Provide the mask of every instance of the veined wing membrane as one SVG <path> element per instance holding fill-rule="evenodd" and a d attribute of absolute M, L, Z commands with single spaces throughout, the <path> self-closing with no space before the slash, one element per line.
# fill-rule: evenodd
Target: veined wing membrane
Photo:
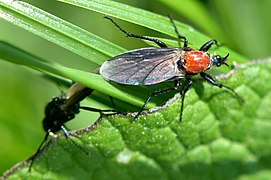
<path fill-rule="evenodd" d="M 103 64 L 100 69 L 100 73 L 104 78 L 121 84 L 138 85 L 150 85 L 165 81 L 173 78 L 177 76 L 182 78 L 183 74 L 178 68 L 177 62 L 178 62 L 181 55 L 181 50 L 177 48 L 155 48 L 145 48 L 133 50 L 116 56 L 111 59 Z"/>

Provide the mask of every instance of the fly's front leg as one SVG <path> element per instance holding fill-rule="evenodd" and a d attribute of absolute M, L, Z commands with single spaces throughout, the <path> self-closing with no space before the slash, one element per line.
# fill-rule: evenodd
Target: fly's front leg
<path fill-rule="evenodd" d="M 229 87 L 222 84 L 218 83 L 209 75 L 203 72 L 199 74 L 202 76 L 200 77 L 202 77 L 208 82 L 215 86 L 220 87 L 218 88 L 223 88 L 227 89 L 231 92 L 232 92 L 233 95 L 238 99 L 239 103 L 243 103 L 244 101 L 233 89 Z"/>

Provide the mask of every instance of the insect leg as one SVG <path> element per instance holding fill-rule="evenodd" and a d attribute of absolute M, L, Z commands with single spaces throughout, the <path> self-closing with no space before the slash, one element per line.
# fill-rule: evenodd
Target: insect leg
<path fill-rule="evenodd" d="M 175 83 L 174 87 L 166 89 L 159 91 L 158 91 L 151 93 L 144 103 L 144 104 L 141 109 L 136 115 L 134 118 L 135 120 L 138 117 L 145 108 L 148 103 L 152 97 L 158 96 L 164 94 L 174 91 L 175 91 L 179 88 L 180 84 L 179 80 L 176 80 Z"/>
<path fill-rule="evenodd" d="M 112 96 L 109 96 L 113 109 L 116 109 L 116 107 Z"/>
<path fill-rule="evenodd" d="M 180 46 L 180 39 L 183 39 L 184 40 L 184 44 L 183 48 L 189 47 L 188 46 L 188 41 L 185 36 L 180 35 L 180 34 L 175 23 L 174 22 L 171 16 L 168 16 L 174 28 L 175 32 L 176 33 L 179 40 L 178 42 L 179 44 L 179 48 Z"/>
<path fill-rule="evenodd" d="M 94 108 L 83 106 L 78 107 L 81 109 L 83 109 L 89 111 L 95 112 L 99 112 L 101 116 L 108 115 L 112 115 L 118 113 L 120 113 L 115 110 L 105 110 Z M 104 112 L 114 112 L 111 114 L 104 114 Z"/>
<path fill-rule="evenodd" d="M 71 131 L 70 128 L 68 128 L 64 123 L 63 125 L 66 131 Z"/>
<path fill-rule="evenodd" d="M 159 46 L 165 48 L 168 46 L 163 42 L 157 39 L 145 36 L 138 35 L 130 33 L 126 31 L 117 24 L 114 20 L 107 16 L 104 16 L 104 18 L 109 20 L 121 31 L 125 34 L 126 34 L 127 37 L 132 37 L 142 39 L 149 41 L 151 41 L 155 43 Z"/>
<path fill-rule="evenodd" d="M 44 138 L 42 142 L 38 148 L 35 154 L 30 158 L 31 160 L 30 166 L 28 171 L 31 172 L 31 170 L 35 160 L 36 159 L 38 154 L 40 153 L 41 149 L 42 148 L 44 143 L 46 142 L 51 131 L 50 128 L 46 133 Z"/>
<path fill-rule="evenodd" d="M 61 128 L 66 138 L 68 139 L 77 147 L 87 155 L 89 155 L 89 152 L 88 152 L 75 142 L 69 135 L 65 127 L 62 125 Z"/>
<path fill-rule="evenodd" d="M 244 103 L 244 101 L 233 89 L 229 87 L 218 83 L 209 75 L 203 72 L 199 74 L 202 76 L 200 77 L 202 77 L 208 82 L 215 86 L 219 87 L 220 88 L 225 88 L 229 90 L 231 92 L 232 92 L 233 95 L 238 99 L 239 103 Z"/>
<path fill-rule="evenodd" d="M 216 44 L 218 47 L 217 41 L 215 40 L 211 40 L 202 45 L 200 49 L 199 50 L 199 51 L 203 51 L 206 52 L 210 49 L 212 45 Z"/>
<path fill-rule="evenodd" d="M 104 110 L 90 107 L 82 106 L 80 106 L 80 109 L 83 109 L 88 111 L 97 112 L 117 112 L 114 110 Z"/>
<path fill-rule="evenodd" d="M 186 78 L 187 82 L 183 87 L 181 91 L 181 97 L 182 97 L 181 101 L 182 99 L 181 104 L 180 119 L 180 123 L 182 120 L 183 108 L 185 95 L 190 88 L 192 84 L 192 80 L 190 78 Z"/>

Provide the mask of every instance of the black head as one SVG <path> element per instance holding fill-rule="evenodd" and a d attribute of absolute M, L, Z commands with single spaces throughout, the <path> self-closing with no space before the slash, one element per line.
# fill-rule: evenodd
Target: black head
<path fill-rule="evenodd" d="M 224 64 L 225 65 L 229 67 L 230 68 L 229 64 L 227 63 L 227 59 L 229 55 L 229 53 L 224 57 L 219 56 L 221 55 L 214 55 L 212 58 L 212 64 L 218 67 Z"/>
<path fill-rule="evenodd" d="M 67 103 L 67 99 L 63 97 L 54 97 L 47 105 L 45 109 L 45 117 L 43 120 L 43 127 L 46 132 L 49 130 L 51 131 L 49 132 L 55 132 L 59 131 L 64 124 L 66 122 L 74 118 L 75 116 L 75 114 L 79 113 L 79 104 L 76 104 L 71 107 L 72 108 L 66 109 L 63 108 L 66 103 Z"/>

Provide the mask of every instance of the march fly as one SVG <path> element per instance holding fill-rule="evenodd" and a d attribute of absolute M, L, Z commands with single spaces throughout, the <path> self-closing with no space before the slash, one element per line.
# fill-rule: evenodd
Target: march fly
<path fill-rule="evenodd" d="M 53 97 L 50 102 L 46 105 L 45 112 L 45 117 L 43 120 L 43 128 L 46 133 L 44 138 L 42 142 L 38 148 L 35 154 L 31 157 L 30 156 L 31 164 L 30 162 L 29 173 L 31 170 L 34 162 L 37 156 L 41 151 L 44 144 L 47 140 L 51 132 L 55 133 L 62 130 L 66 138 L 68 139 L 77 147 L 87 155 L 90 154 L 80 146 L 70 137 L 68 133 L 68 129 L 65 125 L 65 123 L 75 118 L 76 114 L 78 114 L 81 108 L 88 111 L 99 112 L 102 116 L 102 113 L 107 112 L 116 112 L 113 110 L 103 110 L 84 106 L 80 106 L 80 102 L 88 96 L 93 92 L 93 90 L 77 83 L 74 83 L 68 90 L 65 95 L 57 97 Z"/>
<path fill-rule="evenodd" d="M 132 50 L 116 56 L 105 62 L 104 62 L 100 68 L 100 74 L 107 80 L 122 84 L 131 85 L 152 85 L 167 81 L 174 81 L 174 86 L 170 88 L 154 92 L 149 95 L 140 111 L 139 111 L 135 117 L 138 117 L 152 97 L 167 93 L 174 91 L 180 91 L 182 100 L 181 102 L 180 121 L 182 121 L 184 98 L 186 93 L 193 84 L 192 77 L 198 74 L 209 83 L 220 88 L 224 88 L 232 92 L 234 96 L 238 98 L 239 102 L 243 99 L 231 88 L 216 82 L 214 78 L 206 73 L 205 71 L 214 66 L 220 67 L 222 65 L 230 66 L 227 63 L 228 54 L 223 57 L 219 55 L 211 55 L 207 52 L 214 44 L 218 45 L 216 40 L 211 40 L 202 45 L 198 50 L 188 47 L 188 40 L 183 36 L 179 34 L 178 30 L 171 17 L 170 20 L 178 37 L 179 41 L 183 41 L 183 48 L 175 48 L 169 47 L 163 42 L 154 38 L 133 34 L 126 31 L 117 24 L 114 20 L 106 16 L 104 18 L 109 20 L 121 31 L 128 37 L 138 38 L 156 43 L 160 48 L 150 47 Z M 180 84 L 181 78 L 186 80 L 184 84 Z"/>

